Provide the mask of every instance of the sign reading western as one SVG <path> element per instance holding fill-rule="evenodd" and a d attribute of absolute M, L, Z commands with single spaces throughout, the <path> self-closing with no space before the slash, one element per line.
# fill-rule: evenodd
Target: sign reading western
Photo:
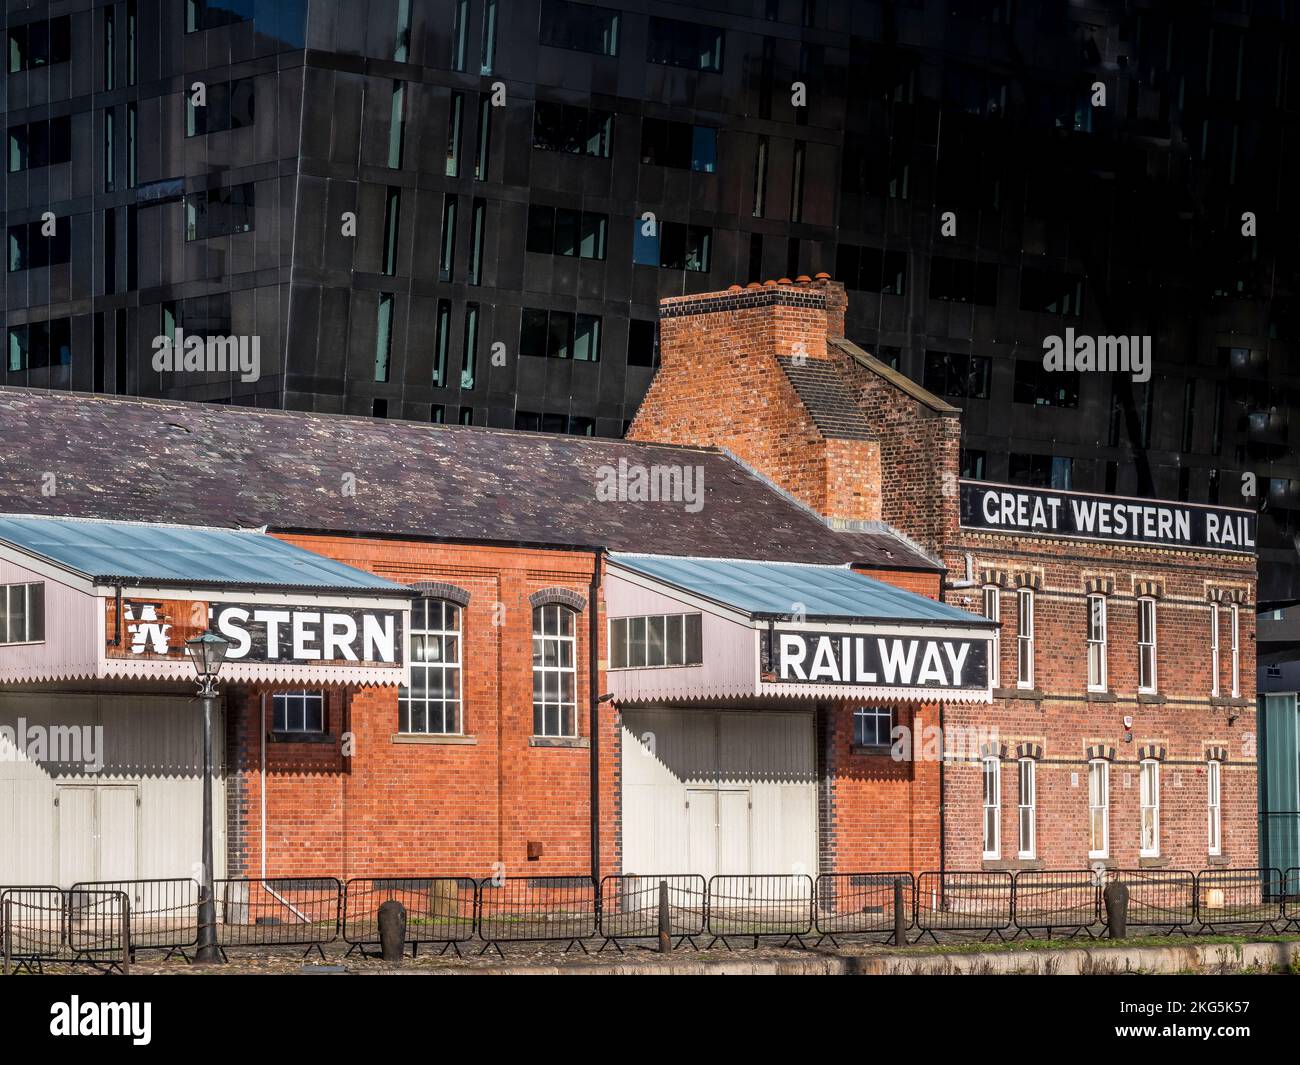
<path fill-rule="evenodd" d="M 777 630 L 774 634 L 773 667 L 776 681 L 862 686 L 983 689 L 988 686 L 988 641 L 974 638 L 944 638 L 886 634 L 830 633 Z"/>
<path fill-rule="evenodd" d="M 960 486 L 960 523 L 965 528 L 1159 546 L 1207 549 L 1253 554 L 1256 546 L 1256 515 L 1247 511 L 1178 502 L 1136 499 L 961 481 Z"/>
<path fill-rule="evenodd" d="M 185 642 L 209 629 L 230 640 L 227 660 L 263 663 L 342 665 L 351 664 L 402 666 L 404 638 L 400 609 L 327 607 L 286 604 L 215 603 L 124 599 L 120 630 L 113 600 L 107 601 L 107 633 L 110 657 L 179 658 L 185 655 Z"/>

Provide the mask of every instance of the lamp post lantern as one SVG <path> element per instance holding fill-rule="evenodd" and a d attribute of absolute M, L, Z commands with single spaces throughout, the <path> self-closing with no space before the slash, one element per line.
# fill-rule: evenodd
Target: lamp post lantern
<path fill-rule="evenodd" d="M 215 682 L 231 644 L 223 637 L 211 632 L 186 641 L 186 650 L 196 670 L 200 698 L 203 702 L 204 724 L 203 739 L 202 878 L 200 883 L 196 961 L 202 963 L 218 962 L 221 958 L 216 939 L 216 920 L 214 896 L 212 777 L 212 732 L 213 710 L 218 697 Z"/>

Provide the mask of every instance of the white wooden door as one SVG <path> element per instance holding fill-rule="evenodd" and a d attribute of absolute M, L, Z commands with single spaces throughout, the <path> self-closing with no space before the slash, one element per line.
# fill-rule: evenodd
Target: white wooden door
<path fill-rule="evenodd" d="M 806 711 L 733 711 L 684 708 L 624 709 L 622 766 L 623 872 L 645 875 L 692 873 L 701 875 L 815 873 L 817 864 L 817 803 L 813 714 Z"/>

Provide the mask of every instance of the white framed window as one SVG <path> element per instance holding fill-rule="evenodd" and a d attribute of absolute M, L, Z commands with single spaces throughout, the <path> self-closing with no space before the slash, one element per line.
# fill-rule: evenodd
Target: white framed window
<path fill-rule="evenodd" d="M 983 612 L 985 617 L 995 622 L 1000 621 L 1000 588 L 994 585 L 983 587 Z M 989 675 L 991 686 L 995 688 L 999 686 L 1000 680 L 1000 632 L 995 630 L 990 645 Z"/>
<path fill-rule="evenodd" d="M 273 694 L 273 731 L 277 733 L 296 734 L 323 734 L 325 725 L 325 694 L 321 691 L 298 691 Z"/>
<path fill-rule="evenodd" d="M 0 585 L 0 644 L 14 644 L 43 642 L 45 638 L 45 586 L 43 582 Z"/>
<path fill-rule="evenodd" d="M 1221 763 L 1217 760 L 1210 760 L 1207 764 L 1208 842 L 1208 854 L 1214 856 L 1222 855 L 1221 818 Z"/>
<path fill-rule="evenodd" d="M 1109 812 L 1109 763 L 1103 759 L 1095 759 L 1089 762 L 1088 780 L 1089 790 L 1089 858 L 1106 858 L 1108 854 Z"/>
<path fill-rule="evenodd" d="M 1140 857 L 1158 857 L 1160 852 L 1160 788 L 1159 763 L 1151 758 L 1140 762 Z"/>
<path fill-rule="evenodd" d="M 462 733 L 462 608 L 456 603 L 434 598 L 422 598 L 413 601 L 409 635 L 411 686 L 399 689 L 399 729 L 401 733 L 458 735 Z"/>
<path fill-rule="evenodd" d="M 1154 598 L 1144 597 L 1138 600 L 1139 691 L 1146 693 L 1155 692 L 1157 683 L 1156 664 L 1157 648 L 1156 623 L 1156 604 Z"/>
<path fill-rule="evenodd" d="M 1210 643 L 1211 653 L 1212 685 L 1211 692 L 1212 696 L 1220 696 L 1220 623 L 1219 606 L 1217 602 L 1211 604 L 1211 639 Z"/>
<path fill-rule="evenodd" d="M 1087 638 L 1088 662 L 1088 690 L 1096 692 L 1104 692 L 1107 686 L 1107 602 L 1103 595 L 1096 594 L 1087 596 L 1088 619 Z"/>
<path fill-rule="evenodd" d="M 1036 838 L 1036 764 L 1033 758 L 1021 758 L 1018 764 L 1018 824 L 1019 828 L 1018 857 L 1024 859 L 1035 858 Z"/>
<path fill-rule="evenodd" d="M 987 859 L 997 859 L 1000 855 L 1000 819 L 1001 811 L 1000 760 L 995 757 L 985 757 L 982 763 L 983 789 L 983 856 Z"/>
<path fill-rule="evenodd" d="M 560 604 L 548 604 L 533 609 L 533 691 L 534 735 L 541 737 L 573 737 L 577 735 L 575 610 Z"/>
<path fill-rule="evenodd" d="M 1018 664 L 1017 687 L 1023 689 L 1032 689 L 1034 685 L 1034 599 L 1032 590 L 1025 588 L 1018 591 L 1018 631 L 1017 638 Z"/>
<path fill-rule="evenodd" d="M 893 709 L 885 706 L 859 707 L 854 712 L 854 746 L 887 747 L 892 744 Z"/>
<path fill-rule="evenodd" d="M 1231 672 L 1232 685 L 1231 689 L 1233 698 L 1240 698 L 1240 627 L 1239 606 L 1233 603 L 1230 610 L 1230 623 Z"/>

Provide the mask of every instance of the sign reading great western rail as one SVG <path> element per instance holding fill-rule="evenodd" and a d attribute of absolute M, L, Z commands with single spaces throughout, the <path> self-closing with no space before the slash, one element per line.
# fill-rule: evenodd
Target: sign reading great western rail
<path fill-rule="evenodd" d="M 975 638 L 778 630 L 773 633 L 773 668 L 775 681 L 840 685 L 921 688 L 979 689 L 988 687 L 988 640 Z"/>
<path fill-rule="evenodd" d="M 1257 516 L 1251 511 L 1170 501 L 1137 499 L 965 481 L 960 482 L 960 524 L 967 529 L 1070 538 L 1119 543 L 1215 550 L 1247 554 L 1255 553 Z"/>

